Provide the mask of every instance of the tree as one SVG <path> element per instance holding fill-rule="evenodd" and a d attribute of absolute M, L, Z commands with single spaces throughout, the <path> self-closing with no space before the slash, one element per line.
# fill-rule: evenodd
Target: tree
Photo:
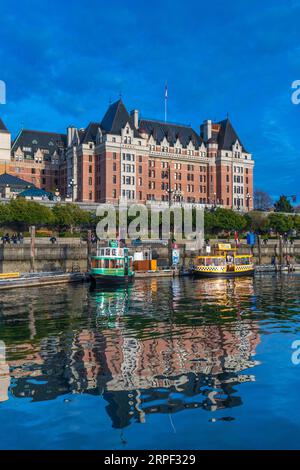
<path fill-rule="evenodd" d="M 0 225 L 4 225 L 10 222 L 10 219 L 9 212 L 8 208 L 6 204 L 1 203 L 0 206 Z"/>
<path fill-rule="evenodd" d="M 269 215 L 268 220 L 268 224 L 270 229 L 272 229 L 278 233 L 281 234 L 287 233 L 294 228 L 294 222 L 293 217 L 282 214 L 273 213 Z"/>
<path fill-rule="evenodd" d="M 46 225 L 51 225 L 54 220 L 52 212 L 49 208 L 34 201 L 28 201 L 22 197 L 17 199 L 12 199 L 7 205 L 7 222 L 8 222 L 19 229 L 23 229 L 28 227 L 31 225 L 39 226 Z"/>
<path fill-rule="evenodd" d="M 80 227 L 86 224 L 89 224 L 90 220 L 90 214 L 86 211 L 82 210 L 78 205 L 69 203 L 67 204 L 56 204 L 53 208 L 52 212 L 53 212 L 55 224 L 60 228 L 58 229 L 70 228 L 71 232 L 76 227 Z"/>
<path fill-rule="evenodd" d="M 228 209 L 217 208 L 214 212 L 206 211 L 204 217 L 205 229 L 206 233 L 212 232 L 213 233 L 217 233 L 223 231 L 231 232 L 244 230 L 247 224 L 246 218 L 242 215 L 238 213 Z"/>
<path fill-rule="evenodd" d="M 281 195 L 278 201 L 274 203 L 275 211 L 277 212 L 293 213 L 293 207 L 289 200 L 285 195 Z"/>
<path fill-rule="evenodd" d="M 264 214 L 258 211 L 254 211 L 250 213 L 245 215 L 245 217 L 247 220 L 247 228 L 250 230 L 260 234 L 267 233 L 269 229 L 268 221 L 268 217 Z"/>
<path fill-rule="evenodd" d="M 266 211 L 270 209 L 273 205 L 272 199 L 268 193 L 260 189 L 256 189 L 254 193 L 254 208 L 255 210 Z"/>

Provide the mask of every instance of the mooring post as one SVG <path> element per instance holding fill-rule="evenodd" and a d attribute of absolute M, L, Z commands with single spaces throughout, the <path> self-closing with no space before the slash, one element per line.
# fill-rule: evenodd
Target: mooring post
<path fill-rule="evenodd" d="M 279 240 L 279 257 L 280 267 L 280 271 L 282 271 L 283 267 L 283 237 L 284 236 L 280 235 Z"/>
<path fill-rule="evenodd" d="M 258 242 L 258 256 L 259 266 L 261 266 L 262 262 L 261 247 L 261 237 L 259 234 L 257 238 Z"/>
<path fill-rule="evenodd" d="M 35 226 L 31 226 L 30 229 L 30 238 L 31 236 L 30 243 L 30 268 L 31 272 L 35 272 L 35 232 Z"/>
<path fill-rule="evenodd" d="M 91 237 L 92 233 L 91 230 L 88 230 L 87 237 L 87 271 L 90 271 L 91 267 Z"/>

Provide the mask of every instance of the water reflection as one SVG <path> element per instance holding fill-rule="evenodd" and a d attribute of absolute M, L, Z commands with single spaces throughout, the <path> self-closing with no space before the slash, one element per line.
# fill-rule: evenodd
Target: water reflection
<path fill-rule="evenodd" d="M 32 402 L 51 400 L 63 395 L 75 393 L 100 395 L 106 402 L 106 410 L 114 428 L 123 428 L 133 422 L 147 423 L 147 415 L 155 413 L 173 413 L 193 408 L 211 411 L 241 406 L 243 402 L 241 383 L 255 381 L 255 367 L 260 364 L 255 358 L 257 347 L 261 340 L 260 309 L 273 289 L 278 293 L 276 286 L 279 279 L 270 277 L 263 285 L 259 279 L 216 280 L 141 280 L 126 288 L 103 289 L 90 292 L 86 286 L 47 288 L 23 292 L 23 296 L 6 292 L 2 297 L 0 308 L 0 326 L 1 338 L 6 344 L 6 357 L 0 361 L 0 401 L 4 402 L 11 398 L 30 398 Z M 291 298 L 285 298 L 286 289 L 290 289 L 290 282 L 285 286 L 281 278 L 280 303 L 290 310 L 294 308 L 297 298 L 291 306 Z"/>

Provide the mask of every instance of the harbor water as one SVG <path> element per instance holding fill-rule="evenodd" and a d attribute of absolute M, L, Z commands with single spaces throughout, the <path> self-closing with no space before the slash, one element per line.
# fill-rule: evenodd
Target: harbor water
<path fill-rule="evenodd" d="M 88 285 L 65 285 L 1 292 L 0 305 L 0 449 L 255 449 L 300 449 L 300 410 L 299 401 L 300 379 L 300 322 L 300 274 L 279 274 L 263 274 L 250 278 L 215 280 L 181 278 L 141 279 L 126 287 L 90 290 Z"/>

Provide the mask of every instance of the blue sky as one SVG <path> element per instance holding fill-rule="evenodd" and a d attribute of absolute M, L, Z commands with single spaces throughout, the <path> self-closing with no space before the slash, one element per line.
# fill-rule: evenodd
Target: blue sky
<path fill-rule="evenodd" d="M 14 135 L 22 126 L 26 128 L 64 132 L 67 125 L 86 126 L 90 120 L 101 120 L 110 100 L 118 99 L 120 92 L 128 109 L 138 108 L 144 117 L 163 118 L 164 108 L 164 84 L 167 79 L 169 90 L 168 120 L 190 124 L 197 130 L 203 120 L 208 118 L 220 120 L 229 115 L 246 148 L 252 152 L 256 161 L 255 186 L 265 189 L 273 195 L 298 193 L 300 175 L 299 155 L 300 107 L 291 103 L 291 83 L 300 78 L 300 0 L 272 1 L 250 0 L 208 1 L 154 0 L 148 2 L 141 0 L 110 0 L 62 1 L 52 0 L 51 4 L 38 0 L 9 2 L 0 0 L 0 79 L 7 83 L 7 105 L 0 105 L 0 115 Z"/>

